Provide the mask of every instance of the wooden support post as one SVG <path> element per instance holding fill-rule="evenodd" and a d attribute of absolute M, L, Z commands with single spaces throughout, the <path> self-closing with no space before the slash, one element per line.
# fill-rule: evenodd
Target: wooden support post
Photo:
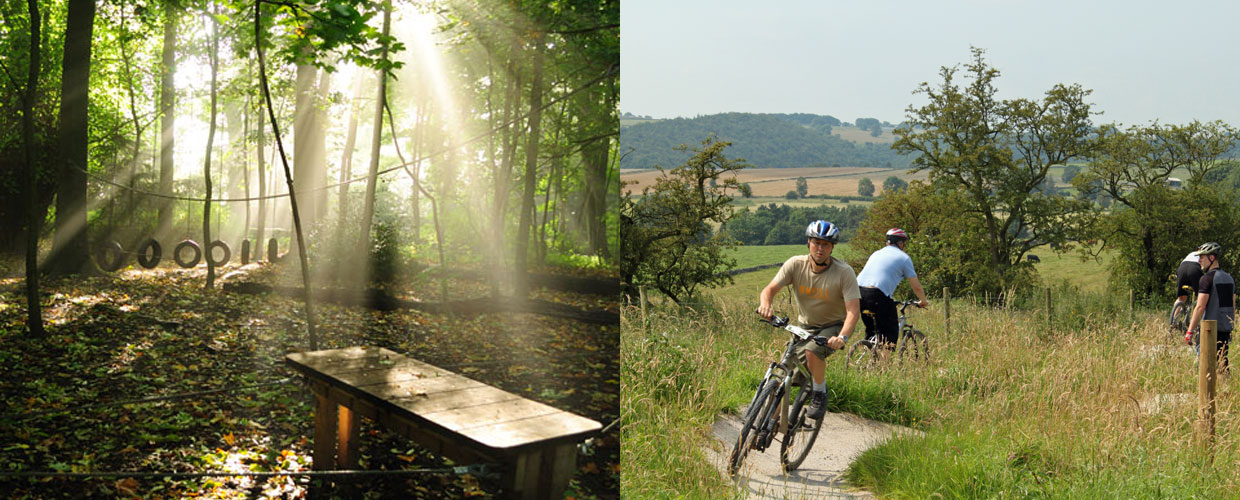
<path fill-rule="evenodd" d="M 551 448 L 546 448 L 543 454 L 538 498 L 552 500 L 558 500 L 563 498 L 569 482 L 575 471 L 577 451 L 576 446 L 570 443 L 561 445 Z"/>
<path fill-rule="evenodd" d="M 1135 290 L 1130 290 L 1130 322 L 1135 322 Z"/>
<path fill-rule="evenodd" d="M 1212 452 L 1215 434 L 1214 430 L 1215 418 L 1215 394 L 1217 374 L 1216 368 L 1217 356 L 1216 348 L 1217 336 L 1217 322 L 1213 320 L 1205 320 L 1201 323 L 1199 358 L 1198 403 L 1197 440 L 1202 452 L 1206 454 L 1208 459 L 1213 459 Z"/>
<path fill-rule="evenodd" d="M 950 298 L 949 287 L 944 287 L 943 290 L 944 312 L 944 328 L 945 334 L 950 334 Z"/>
<path fill-rule="evenodd" d="M 645 286 L 639 286 L 639 298 L 641 309 L 642 314 L 643 330 L 645 331 L 648 327 L 649 323 L 647 313 L 647 303 L 646 290 Z"/>
<path fill-rule="evenodd" d="M 1046 320 L 1046 324 L 1049 326 L 1053 317 L 1052 312 L 1052 291 L 1049 286 L 1045 291 L 1045 300 Z"/>
<path fill-rule="evenodd" d="M 357 468 L 357 457 L 359 429 L 359 417 L 348 407 L 339 404 L 337 411 L 338 415 L 337 436 L 337 463 L 340 468 L 350 470 Z"/>
<path fill-rule="evenodd" d="M 335 457 L 337 445 L 336 441 L 337 435 L 337 404 L 329 399 L 324 395 L 316 392 L 315 432 L 312 457 L 314 470 L 332 470 L 336 468 L 336 462 Z"/>

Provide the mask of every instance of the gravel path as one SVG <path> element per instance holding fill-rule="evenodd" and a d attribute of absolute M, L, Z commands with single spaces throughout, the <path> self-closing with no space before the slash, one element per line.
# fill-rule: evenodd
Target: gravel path
<path fill-rule="evenodd" d="M 824 424 L 808 457 L 798 469 L 786 475 L 782 473 L 779 461 L 779 441 L 774 442 L 764 453 L 751 450 L 737 479 L 737 487 L 747 492 L 746 498 L 791 500 L 806 499 L 875 499 L 873 494 L 852 487 L 844 481 L 842 475 L 852 461 L 863 451 L 887 439 L 897 432 L 910 431 L 906 428 L 874 421 L 848 414 L 828 413 L 824 418 Z M 718 418 L 712 428 L 716 446 L 705 451 L 722 474 L 726 474 L 726 456 L 739 435 L 740 419 L 734 415 L 723 415 Z"/>

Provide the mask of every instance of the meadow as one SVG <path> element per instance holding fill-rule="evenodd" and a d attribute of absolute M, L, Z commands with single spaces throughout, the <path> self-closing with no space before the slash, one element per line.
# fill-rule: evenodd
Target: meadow
<path fill-rule="evenodd" d="M 848 470 L 847 480 L 884 498 L 1240 498 L 1240 412 L 1235 384 L 1229 374 L 1219 380 L 1217 438 L 1210 461 L 1194 444 L 1193 424 L 1196 419 L 1196 365 L 1191 351 L 1166 335 L 1162 307 L 1129 310 L 1128 295 L 1083 289 L 1079 282 L 1105 280 L 1104 267 L 1073 268 L 1080 260 L 1043 251 L 1038 269 L 1053 286 L 1051 320 L 1046 318 L 1044 289 L 1030 290 L 1004 308 L 988 307 L 964 296 L 951 299 L 950 331 L 945 324 L 942 299 L 932 290 L 933 308 L 914 312 L 911 318 L 931 339 L 931 359 L 860 374 L 847 370 L 840 355 L 828 359 L 827 372 L 831 410 L 913 427 L 922 432 L 893 439 L 866 451 Z M 786 339 L 753 317 L 757 293 L 775 273 L 772 269 L 739 275 L 733 285 L 708 291 L 698 304 L 681 308 L 655 303 L 645 313 L 633 306 L 622 310 L 621 360 L 623 496 L 647 498 L 740 498 L 736 485 L 709 462 L 703 449 L 708 446 L 727 452 L 711 438 L 711 425 L 720 413 L 735 413 L 748 399 L 764 368 Z M 800 253 L 800 245 L 741 248 L 746 260 L 766 261 L 784 252 Z M 816 452 L 830 452 L 830 429 L 818 437 Z"/>
<path fill-rule="evenodd" d="M 805 177 L 810 195 L 850 196 L 858 196 L 858 183 L 862 177 L 868 177 L 876 188 L 876 194 L 881 194 L 883 180 L 893 175 L 907 182 L 914 180 L 924 180 L 928 178 L 928 172 L 910 173 L 905 170 L 868 167 L 806 167 L 802 168 L 747 168 L 736 173 L 735 178 L 742 183 L 748 183 L 755 197 L 770 197 L 788 201 L 783 198 L 788 192 L 796 190 L 796 178 Z M 643 170 L 628 169 L 621 171 L 621 181 L 632 182 L 623 188 L 637 195 L 644 187 L 653 185 L 659 174 L 658 170 L 648 169 Z"/>

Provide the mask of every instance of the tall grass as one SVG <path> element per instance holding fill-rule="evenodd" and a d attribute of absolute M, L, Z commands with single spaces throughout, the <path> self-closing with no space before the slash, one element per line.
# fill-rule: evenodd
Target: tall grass
<path fill-rule="evenodd" d="M 1107 297 L 1064 285 L 1054 289 L 1052 321 L 1045 320 L 1045 292 L 1016 294 L 1002 310 L 970 300 L 952 300 L 951 332 L 945 332 L 940 299 L 933 310 L 912 312 L 911 319 L 932 340 L 931 359 L 858 375 L 844 369 L 840 355 L 827 360 L 832 409 L 914 427 L 924 432 L 893 439 L 864 453 L 850 468 L 847 479 L 886 498 L 1240 498 L 1240 410 L 1234 381 L 1226 375 L 1219 383 L 1216 443 L 1211 464 L 1194 444 L 1193 425 L 1196 418 L 1196 367 L 1190 350 L 1173 342 L 1163 329 L 1163 310 L 1128 310 L 1128 297 Z M 767 363 L 779 352 L 786 338 L 753 319 L 757 288 L 751 286 L 723 289 L 707 305 L 681 310 L 652 307 L 645 323 L 636 307 L 622 312 L 623 496 L 635 498 L 731 498 L 737 494 L 732 482 L 716 470 L 702 450 L 713 443 L 710 426 L 720 412 L 735 412 L 750 396 Z M 828 438 L 815 446 L 831 446 Z"/>

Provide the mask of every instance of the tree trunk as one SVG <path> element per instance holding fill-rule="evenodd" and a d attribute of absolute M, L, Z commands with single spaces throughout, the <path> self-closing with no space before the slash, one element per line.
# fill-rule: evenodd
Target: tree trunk
<path fill-rule="evenodd" d="M 254 20 L 256 49 L 259 63 L 260 85 L 267 111 L 270 117 L 274 136 L 284 170 L 293 222 L 305 293 L 304 298 L 309 350 L 317 350 L 318 346 L 312 297 L 311 295 L 310 270 L 297 202 L 293 176 L 283 146 L 271 99 L 265 68 L 265 57 L 263 49 L 261 15 L 262 2 L 255 2 Z"/>
<path fill-rule="evenodd" d="M 204 161 L 205 194 L 203 220 L 203 249 L 207 267 L 206 289 L 214 288 L 215 274 L 215 268 L 212 257 L 212 237 L 210 220 L 212 200 L 211 159 L 214 153 L 213 148 L 216 129 L 218 96 L 217 80 L 218 68 L 218 24 L 212 16 L 212 27 L 210 60 L 211 70 L 210 109 L 210 117 L 208 137 Z M 212 14 L 218 13 L 218 4 L 212 3 Z"/>
<path fill-rule="evenodd" d="M 354 152 L 356 148 L 356 141 L 358 118 L 363 86 L 359 83 L 355 84 L 353 97 L 350 103 L 350 113 L 345 145 L 343 149 L 340 169 L 338 193 L 338 224 L 335 237 L 337 242 L 336 249 L 339 258 L 343 258 L 345 253 L 349 251 L 344 242 L 349 241 L 348 234 L 348 199 L 350 184 L 346 182 L 352 177 L 352 161 Z"/>
<path fill-rule="evenodd" d="M 265 246 L 265 233 L 268 202 L 266 198 L 267 194 L 267 189 L 265 165 L 265 115 L 260 107 L 258 114 L 258 122 L 256 144 L 257 155 L 256 176 L 258 183 L 258 193 L 259 199 L 258 204 L 256 241 L 252 248 L 253 254 L 253 260 L 258 261 Z"/>
<path fill-rule="evenodd" d="M 131 118 L 135 131 L 131 160 L 125 181 L 128 187 L 125 196 L 124 220 L 132 222 L 136 209 L 136 180 L 140 163 L 140 156 L 142 145 L 142 138 L 144 129 L 136 105 L 136 93 L 134 87 L 135 78 L 132 69 L 132 55 L 128 49 L 128 43 L 122 43 L 120 47 L 125 74 L 126 90 L 128 95 Z M 132 232 L 126 235 L 126 248 L 135 248 L 141 240 L 140 233 Z M 124 15 L 127 10 L 123 9 L 121 23 L 127 27 Z"/>
<path fill-rule="evenodd" d="M 34 103 L 37 92 L 41 60 L 40 42 L 41 22 L 37 0 L 28 0 L 27 4 L 30 18 L 30 57 L 26 88 L 23 94 L 22 127 L 22 153 L 25 166 L 26 211 L 26 252 L 25 256 L 26 270 L 27 327 L 30 334 L 36 337 L 46 336 L 43 326 L 39 293 L 38 244 L 43 217 L 38 212 L 37 172 L 33 154 L 34 144 Z"/>
<path fill-rule="evenodd" d="M 526 160 L 524 190 L 518 225 L 518 232 L 514 257 L 514 269 L 517 275 L 515 297 L 526 297 L 528 292 L 528 281 L 527 276 L 529 237 L 532 224 L 532 212 L 534 205 L 534 196 L 536 184 L 538 151 L 541 134 L 540 130 L 542 94 L 542 33 L 535 33 L 531 42 L 533 49 L 533 74 L 530 88 L 529 125 L 526 147 Z"/>
<path fill-rule="evenodd" d="M 375 111 L 372 133 L 371 150 L 364 203 L 360 229 L 358 254 L 363 260 L 367 269 L 363 275 L 369 276 L 369 255 L 371 230 L 373 222 L 375 196 L 381 141 L 383 116 L 386 98 L 386 86 L 387 74 L 381 69 L 378 74 L 378 86 Z M 386 38 L 390 31 L 391 4 L 385 2 L 382 35 Z M 381 51 L 381 59 L 386 62 L 388 53 L 386 44 Z"/>
<path fill-rule="evenodd" d="M 69 0 L 68 7 L 63 69 L 61 106 L 59 118 L 61 166 L 57 196 L 55 233 L 51 260 L 53 273 L 63 275 L 91 272 L 87 234 L 87 192 L 88 97 L 91 47 L 95 12 L 95 0 Z"/>
<path fill-rule="evenodd" d="M 176 100 L 174 82 L 176 67 L 176 41 L 178 30 L 179 12 L 173 0 L 164 0 L 164 35 L 162 51 L 162 66 L 159 104 L 161 117 L 159 158 L 160 162 L 159 191 L 163 196 L 172 196 L 174 179 L 175 113 Z M 158 202 L 158 219 L 155 238 L 165 243 L 165 247 L 171 248 L 172 224 L 175 206 L 171 198 L 160 198 Z"/>

